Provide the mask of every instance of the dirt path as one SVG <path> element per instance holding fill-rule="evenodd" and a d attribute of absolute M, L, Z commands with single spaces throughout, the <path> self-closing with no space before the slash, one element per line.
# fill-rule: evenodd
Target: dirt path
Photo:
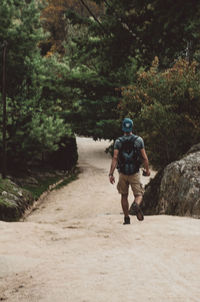
<path fill-rule="evenodd" d="M 103 151 L 108 143 L 104 142 L 94 142 L 89 139 L 81 138 L 78 142 L 80 157 L 80 165 L 82 172 L 78 180 L 63 188 L 58 191 L 53 191 L 44 201 L 39 208 L 28 217 L 25 222 L 13 223 L 0 222 L 0 301 L 19 302 L 107 302 L 132 302 L 136 301 L 149 302 L 200 302 L 200 220 L 166 216 L 148 216 L 142 223 L 132 218 L 132 224 L 123 226 L 119 197 L 114 186 L 109 185 L 107 176 L 110 164 L 110 159 Z"/>

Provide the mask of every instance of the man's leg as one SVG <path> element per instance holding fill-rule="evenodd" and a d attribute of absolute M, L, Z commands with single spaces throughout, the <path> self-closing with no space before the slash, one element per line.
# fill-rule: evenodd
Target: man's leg
<path fill-rule="evenodd" d="M 130 224 L 129 210 L 128 195 L 129 184 L 127 180 L 127 175 L 120 173 L 119 176 L 119 180 L 117 186 L 118 191 L 121 195 L 121 205 L 123 210 L 124 216 L 124 224 Z"/>
<path fill-rule="evenodd" d="M 144 218 L 143 213 L 140 207 L 140 205 L 142 202 L 143 195 L 142 197 L 142 195 L 138 195 L 134 198 L 136 199 L 134 201 L 136 205 L 135 209 L 136 207 L 136 213 L 137 219 L 141 221 L 145 219 Z"/>
<path fill-rule="evenodd" d="M 142 197 L 142 195 L 138 195 L 135 197 L 135 201 L 134 199 L 135 203 L 137 203 L 139 206 L 142 202 L 143 195 Z"/>
<path fill-rule="evenodd" d="M 124 223 L 122 224 L 130 224 L 129 210 L 128 195 L 129 194 L 121 194 L 121 203 L 124 215 Z"/>
<path fill-rule="evenodd" d="M 128 198 L 128 194 L 121 194 L 121 203 L 123 211 L 125 217 L 128 217 L 129 215 L 129 207 Z"/>
<path fill-rule="evenodd" d="M 142 195 L 138 195 L 136 196 L 135 197 L 135 198 L 130 208 L 129 213 L 131 215 L 136 215 L 138 220 L 143 221 L 141 220 L 145 220 L 144 219 L 143 213 L 140 207 L 140 205 L 142 201 Z"/>
<path fill-rule="evenodd" d="M 142 221 L 144 218 L 142 211 L 140 207 L 140 204 L 141 206 L 144 191 L 140 181 L 140 175 L 141 174 L 137 173 L 131 176 L 130 177 L 130 182 L 134 197 L 134 201 L 131 206 L 129 212 L 130 215 L 136 215 L 138 220 Z"/>

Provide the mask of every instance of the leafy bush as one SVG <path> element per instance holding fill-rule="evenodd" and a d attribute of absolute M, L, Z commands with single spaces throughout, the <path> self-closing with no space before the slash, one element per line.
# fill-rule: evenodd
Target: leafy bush
<path fill-rule="evenodd" d="M 195 61 L 190 64 L 184 60 L 180 60 L 175 63 L 172 68 L 162 71 L 158 71 L 158 58 L 156 57 L 150 70 L 139 72 L 136 84 L 122 89 L 123 98 L 118 108 L 123 116 L 129 116 L 134 119 L 135 128 L 144 138 L 152 164 L 157 168 L 163 167 L 169 163 L 177 159 L 187 151 L 191 145 L 199 142 L 200 126 L 200 75 L 199 66 Z"/>

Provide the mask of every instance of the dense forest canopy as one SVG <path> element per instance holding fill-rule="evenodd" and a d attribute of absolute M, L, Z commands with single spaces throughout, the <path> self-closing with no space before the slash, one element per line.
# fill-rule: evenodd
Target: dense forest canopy
<path fill-rule="evenodd" d="M 0 4 L 0 43 L 7 41 L 6 73 L 7 79 L 7 142 L 9 162 L 29 161 L 59 151 L 75 134 L 89 136 L 95 139 L 115 139 L 121 132 L 121 119 L 126 116 L 134 118 L 134 131 L 144 136 L 151 161 L 158 168 L 181 156 L 191 145 L 198 142 L 200 129 L 199 119 L 200 107 L 199 70 L 200 51 L 200 3 L 196 0 L 177 1 L 147 0 L 143 1 L 133 0 L 95 0 L 51 0 L 31 1 L 2 0 Z M 179 125 L 183 125 L 179 131 L 174 131 Z M 0 66 L 2 71 L 2 61 Z"/>

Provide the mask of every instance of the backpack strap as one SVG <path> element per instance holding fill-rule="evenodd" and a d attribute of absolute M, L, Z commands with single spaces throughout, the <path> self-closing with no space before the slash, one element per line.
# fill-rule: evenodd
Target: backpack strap
<path fill-rule="evenodd" d="M 134 146 L 135 141 L 140 137 L 138 136 L 132 136 L 130 140 L 131 143 L 132 141 L 133 145 Z M 119 138 L 120 143 L 124 143 L 122 142 L 126 141 L 126 136 L 123 136 Z"/>
<path fill-rule="evenodd" d="M 132 140 L 134 146 L 135 141 L 139 138 L 139 136 L 135 136 Z"/>

